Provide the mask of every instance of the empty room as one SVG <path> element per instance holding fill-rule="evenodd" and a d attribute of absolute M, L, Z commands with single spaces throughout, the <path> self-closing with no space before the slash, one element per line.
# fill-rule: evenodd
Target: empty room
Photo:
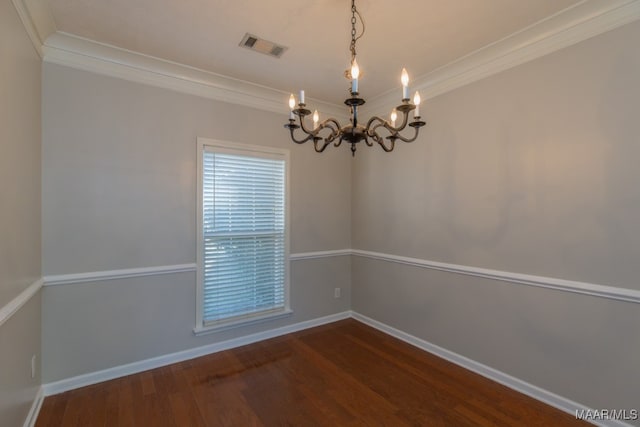
<path fill-rule="evenodd" d="M 0 427 L 117 426 L 640 426 L 640 0 L 324 0 L 320 1 L 194 0 L 0 0 Z"/>

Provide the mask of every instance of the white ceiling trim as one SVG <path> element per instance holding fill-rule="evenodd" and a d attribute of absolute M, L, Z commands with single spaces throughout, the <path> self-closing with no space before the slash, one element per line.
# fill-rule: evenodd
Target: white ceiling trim
<path fill-rule="evenodd" d="M 419 90 L 424 101 L 500 72 L 551 53 L 636 20 L 640 18 L 640 0 L 585 0 L 573 6 L 548 17 L 503 39 L 486 46 L 415 80 L 411 85 L 411 91 Z M 369 101 L 366 110 L 377 114 L 386 114 L 397 102 L 397 93 L 400 89 L 394 89 Z"/>
<path fill-rule="evenodd" d="M 11 0 L 31 41 L 39 56 L 43 59 L 43 45 L 48 36 L 56 31 L 56 25 L 53 16 L 46 0 Z"/>
<path fill-rule="evenodd" d="M 123 49 L 59 31 L 47 38 L 44 47 L 44 61 L 163 88 L 202 97 L 283 114 L 283 125 L 288 118 L 288 103 L 289 93 L 253 83 L 218 74 L 132 51 Z M 317 100 L 311 100 L 323 114 L 340 117 L 346 117 L 347 112 L 345 107 Z"/>
<path fill-rule="evenodd" d="M 501 40 L 486 46 L 449 64 L 416 79 L 412 85 L 412 90 L 420 90 L 423 99 L 431 98 L 582 41 L 640 18 L 640 0 L 585 0 Z M 54 32 L 41 47 L 45 61 L 208 98 L 283 114 L 287 114 L 287 101 L 289 93 L 256 84 L 112 46 L 60 32 Z M 41 18 L 52 15 L 45 13 L 44 0 L 13 0 L 34 43 L 44 34 L 48 35 L 55 26 L 54 21 Z M 397 102 L 397 88 L 392 88 L 389 92 L 368 101 L 367 110 L 381 115 Z M 347 112 L 343 105 L 311 100 L 323 114 L 345 119 Z"/>

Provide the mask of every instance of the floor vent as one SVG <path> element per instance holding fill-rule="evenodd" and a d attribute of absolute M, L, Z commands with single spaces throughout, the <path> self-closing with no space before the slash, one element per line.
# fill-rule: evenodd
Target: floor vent
<path fill-rule="evenodd" d="M 248 49 L 271 56 L 278 58 L 280 58 L 287 49 L 287 47 L 265 40 L 253 35 L 246 33 L 239 45 Z"/>

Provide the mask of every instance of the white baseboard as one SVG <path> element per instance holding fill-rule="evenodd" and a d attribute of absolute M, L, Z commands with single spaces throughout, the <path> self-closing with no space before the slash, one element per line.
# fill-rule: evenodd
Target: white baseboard
<path fill-rule="evenodd" d="M 50 383 L 43 385 L 37 395 L 24 427 L 31 427 L 35 421 L 44 397 L 125 376 L 172 364 L 291 333 L 345 319 L 352 318 L 421 349 L 540 401 L 575 416 L 576 411 L 590 411 L 588 407 L 509 375 L 500 371 L 421 339 L 354 311 L 347 311 L 274 329 L 196 348 L 135 362 Z M 629 424 L 615 420 L 593 421 L 595 425 L 606 427 L 633 427 Z"/>
<path fill-rule="evenodd" d="M 22 427 L 31 427 L 35 426 L 36 421 L 45 397 L 42 385 L 38 390 L 26 419 Z"/>
<path fill-rule="evenodd" d="M 326 316 L 266 331 L 186 350 L 118 366 L 65 379 L 43 385 L 44 395 L 48 396 L 121 377 L 176 363 L 214 353 L 272 338 L 348 318 L 352 315 L 349 311 Z"/>
<path fill-rule="evenodd" d="M 563 411 L 573 416 L 580 410 L 591 410 L 588 407 L 514 377 L 478 362 L 421 339 L 356 312 L 351 311 L 351 317 L 365 324 L 414 346 L 444 359 L 487 378 Z M 629 424 L 615 420 L 594 422 L 595 425 L 606 427 L 633 427 Z"/>

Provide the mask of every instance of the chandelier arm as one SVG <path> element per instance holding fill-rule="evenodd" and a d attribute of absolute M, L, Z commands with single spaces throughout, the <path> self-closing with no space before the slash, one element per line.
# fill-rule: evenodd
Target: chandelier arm
<path fill-rule="evenodd" d="M 367 128 L 375 121 L 379 121 L 376 125 L 371 128 L 369 134 L 376 133 L 377 128 L 382 126 L 389 132 L 392 137 L 397 137 L 402 140 L 404 140 L 399 133 L 407 127 L 408 121 L 409 111 L 403 111 L 403 120 L 400 126 L 394 127 L 387 121 L 376 116 L 372 117 L 369 121 Z"/>
<path fill-rule="evenodd" d="M 336 125 L 334 126 L 336 127 L 331 129 L 338 132 L 341 127 L 340 123 L 335 119 L 333 118 L 327 118 L 323 123 L 328 125 L 330 123 Z"/>
<path fill-rule="evenodd" d="M 387 122 L 381 118 L 377 116 L 373 116 L 369 120 L 365 129 L 365 134 L 377 140 L 377 136 L 379 139 L 379 135 L 377 133 L 377 128 L 384 125 Z M 369 144 L 370 147 L 374 144 Z"/>
<path fill-rule="evenodd" d="M 317 140 L 324 139 L 318 135 L 324 129 L 328 129 L 332 132 L 328 136 L 324 137 L 325 144 L 321 150 L 316 152 L 323 152 L 327 145 L 335 140 L 340 134 L 340 127 L 338 122 L 334 118 L 329 118 L 324 121 L 318 125 L 314 130 L 308 130 L 302 125 L 303 130 L 310 136 L 306 140 L 313 138 L 315 146 Z"/>
<path fill-rule="evenodd" d="M 368 133 L 371 128 L 372 124 L 377 121 L 378 122 L 380 122 L 374 127 L 373 128 L 374 130 L 386 121 L 377 116 L 372 116 L 367 123 L 366 128 L 365 128 L 367 131 Z"/>
<path fill-rule="evenodd" d="M 318 148 L 318 142 L 322 140 L 322 138 L 317 138 L 317 137 L 313 139 L 314 143 L 314 148 L 317 153 L 322 153 L 330 143 L 331 141 L 324 139 L 324 142 L 320 148 Z"/>
<path fill-rule="evenodd" d="M 299 118 L 300 125 L 303 132 L 312 137 L 315 137 L 317 133 L 315 130 L 308 130 L 305 125 L 305 121 L 303 117 L 303 116 L 300 115 Z"/>
<path fill-rule="evenodd" d="M 388 148 L 384 143 L 384 139 L 380 138 L 377 141 L 378 143 L 382 148 L 385 152 L 392 152 L 395 147 L 395 137 L 391 136 L 393 137 L 389 137 L 390 144 Z"/>
<path fill-rule="evenodd" d="M 377 129 L 382 126 L 389 130 L 388 124 L 385 120 L 379 117 L 375 116 L 369 120 L 366 130 L 365 134 L 373 139 L 380 144 L 382 144 L 382 137 L 378 134 Z M 373 146 L 373 143 L 365 140 L 368 146 Z M 393 130 L 390 130 L 391 133 L 394 134 Z M 375 122 L 378 122 L 373 125 L 371 125 Z"/>
<path fill-rule="evenodd" d="M 302 144 L 313 139 L 314 143 L 314 147 L 317 152 L 321 152 L 332 142 L 339 136 L 339 123 L 334 119 L 330 118 L 321 123 L 317 128 L 312 131 L 310 131 L 305 128 L 301 118 L 301 126 L 287 126 L 290 130 L 291 138 L 295 143 Z M 331 133 L 324 139 L 325 142 L 322 147 L 318 148 L 318 141 L 322 140 L 323 138 L 317 136 L 320 131 L 325 128 L 330 129 Z M 294 133 L 296 128 L 301 128 L 307 136 L 303 139 L 297 139 Z"/>
<path fill-rule="evenodd" d="M 385 126 L 386 122 L 382 121 L 381 122 L 372 127 L 372 132 L 377 133 L 377 129 L 381 127 L 385 128 Z"/>
<path fill-rule="evenodd" d="M 379 123 L 377 124 L 367 131 L 365 135 L 371 138 L 376 142 L 380 144 L 384 143 L 382 137 L 375 130 L 383 124 Z M 365 139 L 365 141 L 369 147 L 373 145 L 373 143 L 368 141 L 368 139 Z"/>
<path fill-rule="evenodd" d="M 319 125 L 318 132 L 323 128 L 327 128 L 331 130 L 331 134 L 327 137 L 325 139 L 328 143 L 333 142 L 340 133 L 340 125 L 335 118 L 328 118 Z"/>
<path fill-rule="evenodd" d="M 406 143 L 410 143 L 416 140 L 419 132 L 419 127 L 415 126 L 417 127 L 414 127 L 414 136 L 411 138 L 406 138 L 399 134 L 393 135 L 397 138 Z"/>
<path fill-rule="evenodd" d="M 291 138 L 295 143 L 300 144 L 306 143 L 308 141 L 314 138 L 314 136 L 313 135 L 309 135 L 305 138 L 300 140 L 296 139 L 294 133 L 295 128 L 291 127 L 289 128 L 290 130 Z"/>
<path fill-rule="evenodd" d="M 397 132 L 396 133 L 401 131 L 406 127 L 408 123 L 409 112 L 408 110 L 403 112 L 403 120 L 401 126 L 395 128 L 393 129 Z"/>
<path fill-rule="evenodd" d="M 408 117 L 409 113 L 408 111 L 404 111 L 401 125 L 396 127 L 390 125 L 389 121 L 384 120 L 382 124 L 386 130 L 387 129 L 390 132 L 392 136 L 395 136 L 400 132 L 407 126 L 408 122 Z"/>

